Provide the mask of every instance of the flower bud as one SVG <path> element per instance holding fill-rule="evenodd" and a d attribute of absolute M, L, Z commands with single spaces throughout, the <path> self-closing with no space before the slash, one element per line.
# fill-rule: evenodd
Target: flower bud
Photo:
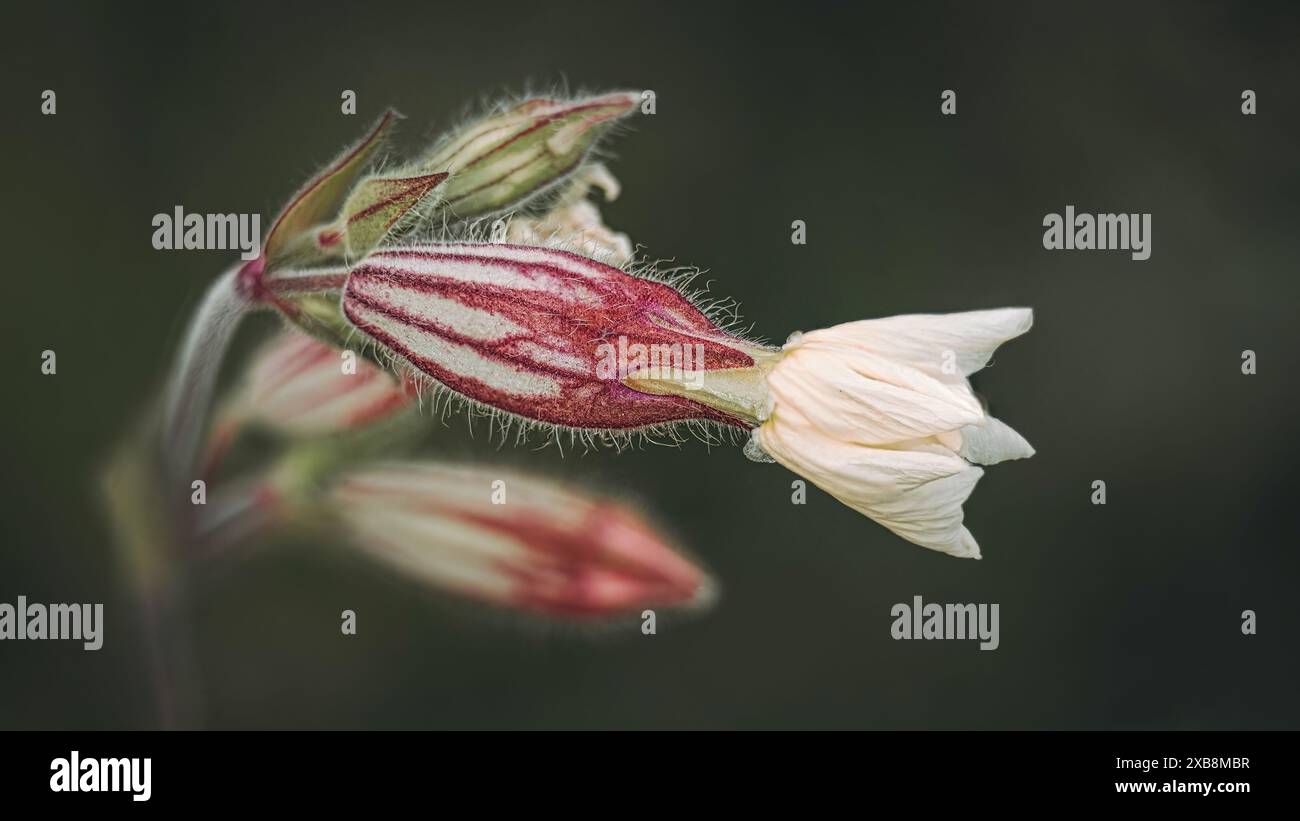
<path fill-rule="evenodd" d="M 595 144 L 616 121 L 636 110 L 638 98 L 634 93 L 626 92 L 573 101 L 531 100 L 485 118 L 450 136 L 416 165 L 426 173 L 448 172 L 452 175 L 445 192 L 446 206 L 457 219 L 472 219 L 512 209 L 561 180 L 578 168 Z"/>
<path fill-rule="evenodd" d="M 313 436 L 353 430 L 386 417 L 412 405 L 415 395 L 414 386 L 399 381 L 391 374 L 356 354 L 338 350 L 301 333 L 286 332 L 278 335 L 257 354 L 245 378 L 243 387 L 223 418 L 226 425 L 249 422 L 292 436 Z"/>
<path fill-rule="evenodd" d="M 1005 309 L 946 315 L 903 316 L 850 323 L 792 337 L 767 377 L 769 392 L 766 420 L 754 433 L 754 441 L 774 459 L 909 541 L 959 557 L 980 557 L 979 545 L 963 525 L 962 507 L 983 471 L 970 463 L 989 464 L 1033 455 L 1033 449 L 1012 429 L 987 414 L 973 394 L 966 376 L 984 366 L 1000 343 L 1026 332 L 1033 321 L 1029 309 Z"/>
<path fill-rule="evenodd" d="M 595 617 L 640 613 L 641 608 L 704 604 L 711 598 L 712 583 L 704 572 L 673 549 L 659 533 L 634 512 L 619 503 L 587 496 L 557 483 L 489 468 L 427 463 L 386 463 L 348 474 L 336 485 L 330 497 L 360 549 L 420 580 L 501 606 L 554 616 Z"/>
<path fill-rule="evenodd" d="M 455 243 L 378 250 L 352 270 L 343 295 L 343 311 L 354 326 L 424 374 L 466 398 L 530 420 L 578 429 L 626 431 L 677 421 L 706 420 L 748 429 L 757 423 L 756 394 L 740 389 L 743 382 L 761 382 L 761 361 L 773 352 L 726 334 L 676 289 L 566 251 L 525 246 Z"/>

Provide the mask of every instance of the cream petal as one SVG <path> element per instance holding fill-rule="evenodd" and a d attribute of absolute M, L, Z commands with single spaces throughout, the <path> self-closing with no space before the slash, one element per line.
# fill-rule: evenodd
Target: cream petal
<path fill-rule="evenodd" d="M 864 350 L 844 348 L 807 341 L 786 353 L 767 379 L 774 408 L 796 408 L 818 431 L 842 441 L 870 445 L 882 445 L 926 437 L 984 421 L 983 408 L 965 383 L 945 383 L 909 365 L 890 360 Z"/>
<path fill-rule="evenodd" d="M 840 442 L 825 436 L 793 417 L 791 421 L 776 414 L 757 430 L 761 446 L 780 463 L 908 541 L 958 557 L 980 558 L 979 546 L 963 524 L 963 506 L 983 472 L 937 444 L 922 450 L 881 449 Z"/>
<path fill-rule="evenodd" d="M 943 381 L 956 382 L 985 367 L 997 346 L 1030 330 L 1033 320 L 1032 310 L 1027 308 L 1005 308 L 948 314 L 926 314 L 904 315 L 846 323 L 805 334 L 802 340 L 867 350 L 885 357 L 905 362 Z M 953 363 L 952 373 L 945 372 L 945 362 Z"/>

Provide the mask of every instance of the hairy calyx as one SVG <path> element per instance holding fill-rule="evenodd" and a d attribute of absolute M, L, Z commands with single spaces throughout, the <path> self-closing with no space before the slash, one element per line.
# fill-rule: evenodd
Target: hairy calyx
<path fill-rule="evenodd" d="M 728 334 L 675 288 L 563 250 L 500 244 L 450 243 L 378 250 L 351 271 L 342 300 L 344 314 L 356 328 L 423 374 L 468 399 L 529 420 L 572 428 L 624 431 L 689 420 L 708 421 L 747 429 L 755 425 L 763 391 L 762 374 L 773 351 Z"/>

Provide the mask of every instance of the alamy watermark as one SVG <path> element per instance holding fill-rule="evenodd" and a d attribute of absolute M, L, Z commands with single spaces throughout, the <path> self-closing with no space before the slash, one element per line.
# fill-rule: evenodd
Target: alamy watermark
<path fill-rule="evenodd" d="M 894 619 L 891 629 L 891 637 L 896 640 L 910 639 L 943 640 L 980 640 L 980 650 L 996 650 L 1000 644 L 998 604 L 951 604 L 923 603 L 921 596 L 916 595 L 910 605 L 906 603 L 895 604 L 890 611 Z"/>
<path fill-rule="evenodd" d="M 1051 212 L 1043 218 L 1043 247 L 1049 250 L 1130 250 L 1132 260 L 1148 260 L 1151 254 L 1152 229 L 1150 213 L 1102 213 L 1096 214 L 1076 213 L 1073 205 L 1067 205 L 1064 216 Z"/>
<path fill-rule="evenodd" d="M 620 335 L 615 342 L 603 342 L 598 345 L 596 353 L 598 358 L 596 373 L 597 379 L 623 381 L 629 377 L 668 381 L 684 385 L 689 391 L 703 388 L 705 351 L 702 343 L 671 343 L 657 344 L 629 343 L 626 336 Z"/>
<path fill-rule="evenodd" d="M 78 750 L 73 750 L 67 758 L 56 758 L 51 761 L 50 789 L 54 792 L 126 792 L 132 794 L 132 800 L 138 802 L 148 801 L 151 796 L 151 758 L 81 758 Z"/>
<path fill-rule="evenodd" d="M 157 213 L 150 222 L 155 229 L 152 238 L 152 247 L 157 250 L 230 250 L 239 249 L 243 260 L 254 260 L 261 254 L 261 214 L 210 214 L 186 213 L 181 205 L 176 205 L 173 214 Z"/>
<path fill-rule="evenodd" d="M 99 650 L 103 644 L 103 604 L 54 604 L 28 603 L 26 597 L 19 595 L 16 605 L 6 602 L 0 603 L 0 640 L 79 640 L 83 642 L 83 649 L 91 651 Z"/>

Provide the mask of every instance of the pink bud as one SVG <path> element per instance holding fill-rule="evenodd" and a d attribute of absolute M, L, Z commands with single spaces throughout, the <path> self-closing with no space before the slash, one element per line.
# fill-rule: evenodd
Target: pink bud
<path fill-rule="evenodd" d="M 713 585 L 703 571 L 675 551 L 658 532 L 633 511 L 613 501 L 593 498 L 556 483 L 489 468 L 427 463 L 389 463 L 348 475 L 333 491 L 333 497 L 359 548 L 424 581 L 502 606 L 551 615 L 594 617 L 639 613 L 642 608 L 700 604 L 709 600 Z"/>
<path fill-rule="evenodd" d="M 358 328 L 431 378 L 465 397 L 527 419 L 580 429 L 630 430 L 681 420 L 706 420 L 739 427 L 753 427 L 744 415 L 713 399 L 707 389 L 711 378 L 723 380 L 722 372 L 753 369 L 763 349 L 725 333 L 676 289 L 566 251 L 517 245 L 459 243 L 380 249 L 351 271 L 343 298 L 344 314 Z M 673 390 L 647 387 L 672 383 Z"/>

